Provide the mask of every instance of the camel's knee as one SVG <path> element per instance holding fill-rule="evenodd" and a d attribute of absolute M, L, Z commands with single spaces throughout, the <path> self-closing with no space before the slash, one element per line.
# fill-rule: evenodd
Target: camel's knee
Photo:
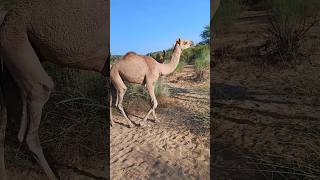
<path fill-rule="evenodd" d="M 28 133 L 26 138 L 26 142 L 30 151 L 36 154 L 41 153 L 43 152 L 42 147 L 40 143 L 40 140 L 37 134 L 35 133 L 37 132 L 32 132 L 34 133 Z"/>
<path fill-rule="evenodd" d="M 125 110 L 123 108 L 123 107 L 122 103 L 119 103 L 118 105 L 118 109 L 121 111 Z"/>
<path fill-rule="evenodd" d="M 156 99 L 155 99 L 151 101 L 152 105 L 152 109 L 156 109 L 158 105 L 158 103 Z"/>
<path fill-rule="evenodd" d="M 50 77 L 46 81 L 39 83 L 34 84 L 28 93 L 28 100 L 38 101 L 47 102 L 50 96 L 50 95 L 54 88 L 54 84 Z"/>
<path fill-rule="evenodd" d="M 123 88 L 119 88 L 118 93 L 120 96 L 121 97 L 126 93 L 127 89 L 127 87 L 125 86 L 121 87 Z"/>

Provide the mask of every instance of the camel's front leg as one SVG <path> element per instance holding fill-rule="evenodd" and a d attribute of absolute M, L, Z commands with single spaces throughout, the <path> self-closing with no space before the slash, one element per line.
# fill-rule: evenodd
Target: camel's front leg
<path fill-rule="evenodd" d="M 49 165 L 43 153 L 43 151 L 38 133 L 41 119 L 42 109 L 44 105 L 47 101 L 49 97 L 51 89 L 52 88 L 41 84 L 37 84 L 28 95 L 27 104 L 29 127 L 27 134 L 26 139 L 27 144 L 31 152 L 33 152 L 35 156 L 35 158 L 44 170 L 50 180 L 57 180 L 56 176 L 55 175 Z"/>
<path fill-rule="evenodd" d="M 6 62 L 5 64 L 10 73 L 13 77 L 15 81 L 21 89 L 21 92 L 25 92 L 25 101 L 26 109 L 23 113 L 27 116 L 27 121 L 21 123 L 26 123 L 21 126 L 20 133 L 21 138 L 27 123 L 29 125 L 29 129 L 27 130 L 26 141 L 29 148 L 35 155 L 40 165 L 44 170 L 50 180 L 57 180 L 55 175 L 49 166 L 44 156 L 43 152 L 38 135 L 38 131 L 41 119 L 42 109 L 44 104 L 46 103 L 53 88 L 53 82 L 50 77 L 46 73 L 33 48 L 28 40 L 28 36 L 23 33 L 19 34 L 17 31 L 12 32 L 13 37 L 9 37 L 1 42 L 2 44 L 1 51 L 5 56 Z M 10 43 L 13 43 L 7 39 L 11 39 L 14 37 L 18 37 L 14 42 L 14 46 Z"/>
<path fill-rule="evenodd" d="M 153 115 L 155 119 L 155 121 L 159 121 L 156 118 L 155 114 L 155 110 L 158 105 L 158 104 L 154 91 L 154 84 L 149 82 L 146 86 L 147 86 L 147 89 L 150 96 L 151 100 L 152 107 L 151 108 L 144 118 L 140 123 L 140 126 L 144 126 L 150 114 L 153 113 Z"/>
<path fill-rule="evenodd" d="M 27 103 L 26 105 L 27 101 L 26 92 L 24 91 L 21 92 L 22 109 L 21 120 L 20 129 L 18 135 L 18 140 L 22 143 L 25 137 L 25 136 L 27 129 L 28 124 L 27 117 Z"/>
<path fill-rule="evenodd" d="M 112 93 L 110 89 L 110 94 L 109 99 L 110 97 L 109 101 L 109 105 L 110 117 L 110 124 L 112 127 L 114 123 L 112 117 Z"/>
<path fill-rule="evenodd" d="M 155 108 L 152 112 L 154 119 L 154 120 L 156 123 L 160 123 L 160 122 L 156 115 L 155 110 Z"/>
<path fill-rule="evenodd" d="M 134 127 L 134 126 L 131 121 L 128 117 L 125 112 L 122 104 L 125 93 L 127 89 L 126 86 L 123 86 L 118 89 L 117 90 L 117 95 L 119 98 L 118 107 L 122 114 L 125 118 L 126 119 L 129 126 L 130 127 Z"/>

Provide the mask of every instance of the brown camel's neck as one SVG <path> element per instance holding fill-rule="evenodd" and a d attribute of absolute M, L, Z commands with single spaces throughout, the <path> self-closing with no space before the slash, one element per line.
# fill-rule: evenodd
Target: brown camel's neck
<path fill-rule="evenodd" d="M 179 63 L 180 57 L 182 53 L 182 49 L 181 49 L 180 45 L 176 44 L 173 51 L 170 62 L 166 64 L 160 64 L 160 71 L 161 75 L 167 75 L 173 72 L 177 67 Z"/>

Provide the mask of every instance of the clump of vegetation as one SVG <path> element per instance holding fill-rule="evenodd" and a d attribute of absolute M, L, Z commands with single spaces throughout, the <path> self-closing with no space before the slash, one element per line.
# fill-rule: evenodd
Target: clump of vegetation
<path fill-rule="evenodd" d="M 202 39 L 202 43 L 201 41 L 200 44 L 209 44 L 210 42 L 211 37 L 210 32 L 210 26 L 208 25 L 207 24 L 204 28 L 204 29 L 200 35 Z"/>
<path fill-rule="evenodd" d="M 126 95 L 132 98 L 135 97 L 140 97 L 144 99 L 145 99 L 149 98 L 149 94 L 146 89 L 145 86 L 138 84 L 125 83 L 128 88 L 127 93 Z M 155 86 L 155 93 L 156 97 L 167 96 L 169 95 L 169 91 L 168 87 L 165 83 L 164 80 L 165 82 L 164 78 L 160 77 L 158 81 L 156 81 Z"/>
<path fill-rule="evenodd" d="M 209 46 L 202 46 L 204 47 L 199 50 L 201 51 L 194 56 L 196 56 L 194 62 L 196 73 L 196 77 L 194 78 L 198 81 L 201 81 L 205 79 L 205 77 L 204 76 L 206 71 L 209 70 L 210 66 L 210 51 Z"/>
<path fill-rule="evenodd" d="M 318 10 L 320 6 L 320 2 L 316 0 L 269 0 L 267 4 L 272 11 L 272 13 L 269 18 L 269 27 L 267 30 L 266 42 L 264 46 L 263 45 L 264 51 L 264 62 L 269 64 L 288 63 L 295 65 L 299 63 L 303 60 L 307 58 L 307 54 L 305 52 L 303 48 L 306 42 L 308 32 L 317 25 L 320 21 Z"/>

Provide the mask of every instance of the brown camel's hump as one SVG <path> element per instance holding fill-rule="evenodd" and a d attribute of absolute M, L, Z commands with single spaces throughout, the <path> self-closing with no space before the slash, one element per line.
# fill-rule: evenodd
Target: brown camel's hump
<path fill-rule="evenodd" d="M 133 55 L 139 55 L 135 52 L 132 51 L 128 52 L 123 56 L 123 59 L 125 59 Z"/>

